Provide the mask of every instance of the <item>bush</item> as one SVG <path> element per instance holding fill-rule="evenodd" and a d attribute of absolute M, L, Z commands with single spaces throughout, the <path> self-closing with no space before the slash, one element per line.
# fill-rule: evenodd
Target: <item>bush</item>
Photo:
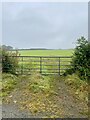
<path fill-rule="evenodd" d="M 77 44 L 78 44 L 75 50 L 75 51 L 72 62 L 74 66 L 74 68 L 77 72 L 78 70 L 78 73 L 79 77 L 83 79 L 87 79 L 88 80 L 90 76 L 90 43 L 83 37 L 81 37 L 81 38 L 76 41 L 78 41 Z"/>
<path fill-rule="evenodd" d="M 3 49 L 2 52 L 2 72 L 10 73 L 15 74 L 16 72 L 16 70 L 18 66 L 18 61 L 17 57 L 13 57 L 15 56 L 19 55 L 18 54 L 17 50 L 16 53 L 9 52 Z"/>
<path fill-rule="evenodd" d="M 70 63 L 74 66 L 70 69 L 73 69 L 72 73 L 73 73 L 77 72 L 79 77 L 82 79 L 88 80 L 90 76 L 90 43 L 83 37 L 81 37 L 81 38 L 77 40 L 77 45 L 75 49 L 75 51 L 73 55 L 72 62 Z"/>

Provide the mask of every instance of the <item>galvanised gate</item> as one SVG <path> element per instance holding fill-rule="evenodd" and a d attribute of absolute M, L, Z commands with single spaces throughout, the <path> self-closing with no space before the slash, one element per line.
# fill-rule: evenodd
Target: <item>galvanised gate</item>
<path fill-rule="evenodd" d="M 24 74 L 22 75 L 26 74 L 24 75 L 28 74 L 32 74 L 34 72 L 38 72 L 45 75 L 54 74 L 62 75 L 65 71 L 67 68 L 68 70 L 71 65 L 70 62 L 72 57 L 70 56 L 15 56 L 13 57 L 17 57 L 17 58 L 19 62 L 18 63 L 19 65 L 16 71 L 16 74 Z"/>

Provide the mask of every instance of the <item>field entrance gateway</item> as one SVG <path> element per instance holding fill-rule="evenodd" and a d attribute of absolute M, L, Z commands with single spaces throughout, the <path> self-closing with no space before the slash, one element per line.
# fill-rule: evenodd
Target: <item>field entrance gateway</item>
<path fill-rule="evenodd" d="M 70 56 L 15 56 L 13 57 L 17 57 L 17 58 L 19 62 L 19 64 L 18 62 L 19 66 L 16 71 L 16 74 L 32 74 L 32 73 L 37 71 L 38 72 L 45 75 L 51 74 L 55 74 L 62 75 L 67 68 L 68 70 L 71 64 L 70 63 L 72 57 Z"/>

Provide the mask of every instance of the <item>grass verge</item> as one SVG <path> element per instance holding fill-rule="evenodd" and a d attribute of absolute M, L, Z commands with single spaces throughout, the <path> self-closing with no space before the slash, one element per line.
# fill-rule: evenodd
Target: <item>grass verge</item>
<path fill-rule="evenodd" d="M 68 76 L 64 77 L 65 83 L 69 85 L 73 90 L 74 94 L 76 97 L 76 98 L 81 100 L 84 101 L 88 102 L 88 82 L 84 81 L 86 80 L 82 80 L 76 75 L 78 74 L 73 74 L 71 75 L 66 75 Z"/>
<path fill-rule="evenodd" d="M 79 101 L 79 103 L 85 103 L 83 104 L 87 105 L 87 107 L 84 108 L 81 112 L 81 114 L 86 115 L 88 115 L 89 117 L 88 107 L 88 82 L 84 80 L 81 80 L 75 72 L 74 74 L 70 75 L 68 75 L 65 77 L 63 79 L 67 85 L 71 88 L 70 92 L 75 99 Z"/>
<path fill-rule="evenodd" d="M 18 82 L 18 80 L 19 80 L 17 76 L 11 74 L 3 73 L 2 76 L 2 88 L 0 92 L 0 97 L 4 97 L 8 95 L 15 87 Z"/>

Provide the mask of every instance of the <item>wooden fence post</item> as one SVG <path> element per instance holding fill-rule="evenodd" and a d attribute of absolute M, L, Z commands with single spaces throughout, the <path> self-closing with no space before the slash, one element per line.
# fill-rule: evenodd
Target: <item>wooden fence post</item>
<path fill-rule="evenodd" d="M 40 72 L 42 75 L 42 57 L 40 57 Z"/>

